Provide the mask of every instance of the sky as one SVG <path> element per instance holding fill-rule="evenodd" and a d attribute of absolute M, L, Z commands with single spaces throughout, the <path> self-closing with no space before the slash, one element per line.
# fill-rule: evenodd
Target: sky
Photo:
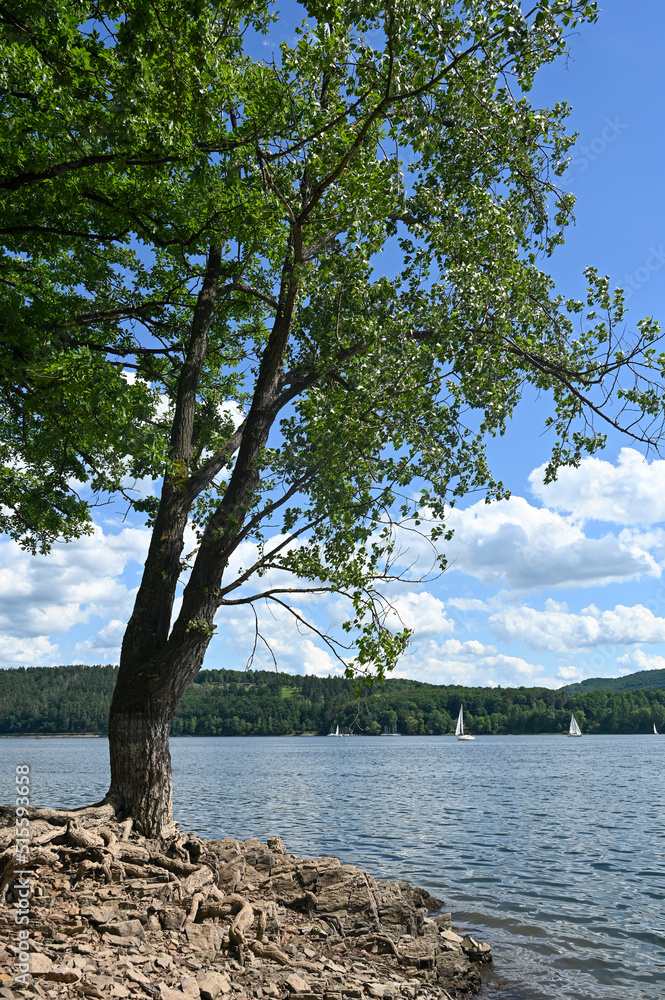
<path fill-rule="evenodd" d="M 390 595 L 401 621 L 415 630 L 411 647 L 395 674 L 437 684 L 558 686 L 592 676 L 617 676 L 637 670 L 665 667 L 665 460 L 642 454 L 630 441 L 612 433 L 605 451 L 561 472 L 556 483 L 543 486 L 543 470 L 552 442 L 539 432 L 547 412 L 545 401 L 528 397 L 517 412 L 505 437 L 490 444 L 491 467 L 511 490 L 511 499 L 489 505 L 472 496 L 452 515 L 453 538 L 446 546 L 449 570 L 425 586 L 403 584 Z M 574 107 L 568 126 L 580 135 L 563 185 L 577 195 L 576 222 L 548 265 L 561 291 L 572 297 L 584 297 L 583 267 L 592 264 L 626 290 L 629 328 L 644 316 L 654 316 L 665 326 L 665 202 L 662 175 L 665 147 L 662 104 L 661 50 L 665 29 L 665 7 L 653 0 L 627 4 L 614 0 L 605 4 L 598 23 L 570 36 L 570 58 L 542 70 L 533 92 L 534 103 L 545 105 L 566 99 Z M 66 545 L 57 543 L 48 557 L 28 555 L 6 538 L 0 538 L 0 666 L 117 662 L 124 625 L 130 613 L 148 543 L 148 530 L 117 506 L 95 510 L 95 534 Z M 316 637 L 299 634 L 290 622 L 261 608 L 261 626 L 282 671 L 328 675 L 342 669 Z M 204 666 L 244 669 L 252 649 L 253 617 L 247 610 L 220 615 Z M 339 625 L 344 612 L 338 598 L 302 602 L 301 611 L 323 625 Z M 272 667 L 271 654 L 262 646 L 253 666 Z M 424 569 L 429 565 L 430 552 L 417 548 L 410 553 Z"/>

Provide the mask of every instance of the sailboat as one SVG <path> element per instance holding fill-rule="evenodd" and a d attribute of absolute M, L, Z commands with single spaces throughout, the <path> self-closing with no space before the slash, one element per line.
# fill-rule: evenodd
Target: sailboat
<path fill-rule="evenodd" d="M 566 735 L 572 737 L 581 737 L 582 733 L 578 724 L 575 718 L 574 714 L 571 714 L 570 726 L 569 731 Z"/>
<path fill-rule="evenodd" d="M 335 737 L 339 737 L 341 736 L 340 732 L 339 725 L 337 724 L 335 732 L 334 733 L 331 728 L 331 733 L 330 731 L 328 735 L 329 736 Z"/>
<path fill-rule="evenodd" d="M 455 734 L 458 740 L 467 741 L 471 741 L 475 740 L 475 736 L 464 733 L 463 712 L 463 706 L 461 703 L 455 732 Z"/>
<path fill-rule="evenodd" d="M 658 735 L 658 731 L 654 722 L 653 724 L 653 731 L 654 735 Z"/>

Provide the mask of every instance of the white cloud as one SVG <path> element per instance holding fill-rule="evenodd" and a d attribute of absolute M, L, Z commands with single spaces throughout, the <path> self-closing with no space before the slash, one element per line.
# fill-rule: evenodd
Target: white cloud
<path fill-rule="evenodd" d="M 489 585 L 501 584 L 515 588 L 588 586 L 627 580 L 643 575 L 660 576 L 660 567 L 638 535 L 621 538 L 608 534 L 599 539 L 588 538 L 577 525 L 555 512 L 533 507 L 522 497 L 513 497 L 508 500 L 490 504 L 481 501 L 463 510 L 453 510 L 448 523 L 456 532 L 447 547 L 450 571 L 462 571 Z"/>
<path fill-rule="evenodd" d="M 584 676 L 582 669 L 572 665 L 559 667 L 556 673 L 556 678 L 564 682 L 564 684 L 568 684 L 582 680 Z"/>
<path fill-rule="evenodd" d="M 616 663 L 622 667 L 620 674 L 644 670 L 658 670 L 665 669 L 665 656 L 647 653 L 638 647 L 617 658 Z"/>
<path fill-rule="evenodd" d="M 463 611 L 477 611 L 486 612 L 491 610 L 491 605 L 484 601 L 474 598 L 457 598 L 453 597 L 448 599 L 447 603 L 458 610 Z"/>
<path fill-rule="evenodd" d="M 46 637 L 40 636 L 28 639 L 0 634 L 0 665 L 4 667 L 46 665 L 58 664 L 60 658 L 59 647 L 50 643 Z"/>
<path fill-rule="evenodd" d="M 457 684 L 471 686 L 490 686 L 514 684 L 533 684 L 556 687 L 555 679 L 543 677 L 544 666 L 526 661 L 522 658 L 500 653 L 494 645 L 488 645 L 476 640 L 463 641 L 455 638 L 450 638 L 440 642 L 430 640 L 425 643 L 418 643 L 402 661 L 393 676 L 406 677 L 434 684 Z"/>
<path fill-rule="evenodd" d="M 95 659 L 115 663 L 119 661 L 121 644 L 126 626 L 126 622 L 117 619 L 113 619 L 101 628 L 94 639 L 86 640 L 77 643 L 75 649 L 76 654 L 85 662 Z"/>
<path fill-rule="evenodd" d="M 300 644 L 300 651 L 304 673 L 319 676 L 340 675 L 344 673 L 344 666 L 326 650 L 316 646 L 311 639 L 304 639 Z"/>
<path fill-rule="evenodd" d="M 568 512 L 578 521 L 593 520 L 606 521 L 624 525 L 649 524 L 665 521 L 665 460 L 649 462 L 633 448 L 621 448 L 616 465 L 594 457 L 583 459 L 578 468 L 564 468 L 559 471 L 557 480 L 547 485 L 543 483 L 545 465 L 536 469 L 528 476 L 533 494 L 552 510 Z"/>
<path fill-rule="evenodd" d="M 493 613 L 488 620 L 496 636 L 502 641 L 520 641 L 532 649 L 561 653 L 566 653 L 606 644 L 617 645 L 665 642 L 665 618 L 656 618 L 650 610 L 639 604 L 632 607 L 617 605 L 614 610 L 600 611 L 592 605 L 579 614 L 571 613 L 555 602 L 548 601 L 542 611 L 527 607 L 506 607 Z"/>
<path fill-rule="evenodd" d="M 443 602 L 427 591 L 406 593 L 391 598 L 391 603 L 394 609 L 391 620 L 395 629 L 406 627 L 413 630 L 416 637 L 432 636 L 452 631 L 454 627 L 454 622 L 445 616 Z"/>
<path fill-rule="evenodd" d="M 0 629 L 10 635 L 23 639 L 49 636 L 53 633 L 65 633 L 75 625 L 86 623 L 94 616 L 128 617 L 133 591 L 118 579 L 131 560 L 142 564 L 146 554 L 149 536 L 147 529 L 126 528 L 117 534 L 106 534 L 97 526 L 94 533 L 67 544 L 56 544 L 48 556 L 31 556 L 10 539 L 0 544 Z"/>

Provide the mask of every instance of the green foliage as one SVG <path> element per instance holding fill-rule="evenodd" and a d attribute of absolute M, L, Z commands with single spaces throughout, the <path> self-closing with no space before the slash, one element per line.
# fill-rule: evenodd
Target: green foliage
<path fill-rule="evenodd" d="M 622 677 L 612 678 L 589 678 L 577 683 L 567 685 L 562 689 L 570 694 L 595 690 L 624 691 L 642 689 L 665 688 L 665 669 L 655 669 L 635 672 Z"/>
<path fill-rule="evenodd" d="M 117 678 L 117 666 L 99 666 L 72 665 L 55 667 L 36 667 L 0 670 L 0 734 L 34 734 L 106 733 L 111 694 Z"/>
<path fill-rule="evenodd" d="M 644 733 L 652 731 L 652 724 L 665 728 L 665 689 L 617 691 L 609 687 L 570 695 L 563 689 L 517 688 L 467 688 L 456 685 L 439 686 L 392 678 L 357 701 L 351 680 L 335 677 L 321 678 L 263 671 L 201 670 L 181 701 L 172 723 L 172 735 L 211 736 L 267 736 L 306 732 L 326 734 L 336 725 L 365 735 L 379 736 L 385 726 L 394 727 L 403 735 L 443 735 L 453 732 L 460 701 L 464 704 L 466 729 L 478 735 L 555 733 L 567 731 L 572 710 L 585 733 Z M 112 666 L 63 666 L 0 671 L 0 731 L 3 735 L 70 733 L 105 733 L 110 702 L 118 671 Z"/>
<path fill-rule="evenodd" d="M 288 606 L 290 589 L 265 582 L 284 569 L 312 592 L 331 591 L 349 600 L 348 646 L 340 652 L 350 676 L 383 677 L 401 656 L 410 634 L 388 629 L 380 583 L 393 577 L 397 521 L 439 542 L 450 506 L 471 491 L 507 495 L 486 464 L 485 440 L 504 432 L 526 384 L 550 398 L 553 445 L 547 476 L 603 446 L 603 418 L 645 442 L 658 437 L 663 408 L 657 325 L 645 320 L 625 345 L 616 339 L 624 314 L 622 296 L 589 267 L 587 302 L 565 301 L 541 265 L 561 241 L 574 199 L 556 187 L 574 138 L 565 132 L 566 104 L 540 110 L 528 99 L 535 72 L 564 52 L 566 30 L 597 17 L 595 3 L 542 0 L 526 12 L 509 1 L 305 3 L 307 18 L 269 64 L 248 56 L 244 36 L 267 30 L 273 17 L 267 0 L 179 0 L 175 3 L 105 0 L 90 4 L 27 2 L 0 8 L 0 118 L 4 139 L 0 155 L 0 528 L 33 551 L 91 530 L 90 506 L 79 494 L 79 483 L 102 495 L 119 491 L 162 532 L 151 549 L 137 621 L 145 633 L 126 645 L 147 661 L 167 645 L 166 613 L 154 615 L 156 635 L 146 628 L 156 603 L 171 611 L 187 517 L 196 523 L 201 542 L 172 635 L 201 663 L 218 609 L 258 598 Z M 144 476 L 165 480 L 160 502 L 140 498 L 127 483 Z M 235 578 L 227 574 L 242 541 L 256 543 L 256 559 Z M 389 247 L 400 257 L 394 278 L 382 274 L 380 254 Z M 245 417 L 235 431 L 228 401 Z"/>

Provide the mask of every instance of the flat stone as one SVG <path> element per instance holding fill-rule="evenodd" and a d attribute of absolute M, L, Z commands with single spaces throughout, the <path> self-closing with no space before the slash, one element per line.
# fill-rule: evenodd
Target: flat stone
<path fill-rule="evenodd" d="M 159 987 L 161 1000 L 184 1000 L 184 995 L 180 990 L 176 990 L 160 982 Z"/>
<path fill-rule="evenodd" d="M 121 984 L 114 982 L 109 989 L 109 995 L 120 998 L 127 998 L 132 996 L 131 991 Z"/>
<path fill-rule="evenodd" d="M 103 924 L 107 923 L 112 919 L 116 912 L 115 908 L 111 906 L 103 906 L 92 905 L 81 907 L 80 914 L 94 924 Z"/>
<path fill-rule="evenodd" d="M 160 911 L 157 916 L 163 930 L 173 930 L 177 931 L 181 929 L 185 922 L 187 916 L 184 910 L 180 908 L 169 908 Z"/>
<path fill-rule="evenodd" d="M 60 967 L 56 967 L 42 975 L 42 978 L 47 981 L 70 983 L 77 982 L 81 977 L 80 973 L 71 968 Z"/>
<path fill-rule="evenodd" d="M 288 990 L 292 993 L 301 993 L 310 991 L 309 983 L 295 972 L 286 977 L 285 984 Z"/>
<path fill-rule="evenodd" d="M 53 964 L 52 960 L 49 957 L 42 953 L 36 952 L 32 952 L 29 957 L 30 971 L 32 975 L 41 975 L 52 970 Z"/>
<path fill-rule="evenodd" d="M 185 930 L 188 941 L 193 948 L 203 951 L 217 951 L 221 946 L 221 936 L 219 928 L 213 924 L 188 924 Z"/>
<path fill-rule="evenodd" d="M 452 944 L 462 945 L 463 939 L 460 935 L 451 930 L 440 930 L 440 937 L 446 941 L 450 942 Z"/>
<path fill-rule="evenodd" d="M 228 976 L 215 971 L 202 971 L 197 974 L 196 981 L 202 1000 L 215 1000 L 221 994 L 227 993 L 231 991 L 231 984 Z"/>
<path fill-rule="evenodd" d="M 100 926 L 99 930 L 103 933 L 107 933 L 123 937 L 132 937 L 141 938 L 145 937 L 145 932 L 142 924 L 139 919 L 130 919 L 113 923 L 108 923 Z"/>
<path fill-rule="evenodd" d="M 101 939 L 104 943 L 113 945 L 113 946 L 118 947 L 135 948 L 137 939 L 133 937 L 125 937 L 108 933 L 104 933 Z"/>
<path fill-rule="evenodd" d="M 199 986 L 195 978 L 186 975 L 181 977 L 180 986 L 182 992 L 188 996 L 198 998 L 200 994 Z"/>
<path fill-rule="evenodd" d="M 143 985 L 151 985 L 151 980 L 141 972 L 132 968 L 128 968 L 126 972 L 126 977 L 131 981 Z"/>

